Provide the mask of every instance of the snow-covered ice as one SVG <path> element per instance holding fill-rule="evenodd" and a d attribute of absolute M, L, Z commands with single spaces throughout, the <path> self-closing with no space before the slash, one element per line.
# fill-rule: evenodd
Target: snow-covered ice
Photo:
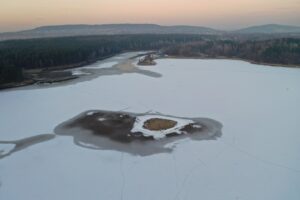
<path fill-rule="evenodd" d="M 39 89 L 10 90 L 0 91 L 0 141 L 16 140 L 40 134 L 53 133 L 53 129 L 60 123 L 88 110 L 98 109 L 144 113 L 151 110 L 174 116 L 191 117 L 206 117 L 215 119 L 223 124 L 222 137 L 217 140 L 197 141 L 186 139 L 178 142 L 174 152 L 142 157 L 116 151 L 91 150 L 75 146 L 71 138 L 61 136 L 46 142 L 34 145 L 0 160 L 0 200 L 21 200 L 25 199 L 36 200 L 70 199 L 74 200 L 91 199 L 129 200 L 142 199 L 167 199 L 248 200 L 300 200 L 300 137 L 299 130 L 300 108 L 300 70 L 296 69 L 255 65 L 243 61 L 221 60 L 163 59 L 157 61 L 157 66 L 139 67 L 161 74 L 162 78 L 155 78 L 134 73 L 99 77 L 91 80 L 71 85 Z"/>
<path fill-rule="evenodd" d="M 80 68 L 83 69 L 99 69 L 108 68 L 112 67 L 112 66 L 117 64 L 119 62 L 114 61 L 108 62 L 104 62 L 104 63 L 100 61 L 101 62 L 98 62 L 94 64 L 83 67 Z"/>

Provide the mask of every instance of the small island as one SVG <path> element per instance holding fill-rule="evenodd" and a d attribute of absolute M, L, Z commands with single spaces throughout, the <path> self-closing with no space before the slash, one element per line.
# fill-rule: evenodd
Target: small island
<path fill-rule="evenodd" d="M 74 144 L 86 148 L 92 149 L 111 150 L 130 153 L 134 155 L 147 156 L 159 153 L 169 153 L 173 151 L 177 141 L 187 138 L 194 140 L 214 140 L 221 137 L 222 124 L 212 119 L 204 118 L 187 118 L 172 116 L 154 112 L 140 113 L 131 113 L 119 111 L 89 110 L 78 115 L 73 118 L 62 123 L 55 128 L 54 131 L 56 135 L 73 137 Z"/>
<path fill-rule="evenodd" d="M 139 65 L 143 66 L 147 66 L 156 65 L 156 62 L 154 61 L 155 57 L 153 54 L 149 54 L 139 59 L 138 64 Z"/>

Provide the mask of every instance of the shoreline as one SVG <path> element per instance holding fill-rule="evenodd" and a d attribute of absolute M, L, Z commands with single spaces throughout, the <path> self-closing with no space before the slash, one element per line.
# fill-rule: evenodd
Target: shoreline
<path fill-rule="evenodd" d="M 235 57 L 223 57 L 225 56 L 210 57 L 192 56 L 181 56 L 169 55 L 164 57 L 158 58 L 161 59 L 165 59 L 169 58 L 176 59 L 196 59 L 211 60 L 215 60 L 213 59 L 220 60 L 229 60 L 242 61 L 247 62 L 253 64 L 266 66 L 275 67 L 294 68 L 292 69 L 299 68 L 300 68 L 300 65 L 289 64 L 285 64 L 267 63 L 254 61 L 252 60 Z"/>
<path fill-rule="evenodd" d="M 137 57 L 147 55 L 147 54 L 157 52 L 153 50 L 149 51 L 149 52 L 145 51 L 145 53 L 139 53 L 135 51 L 123 51 L 119 53 L 115 54 L 111 54 L 111 55 L 88 61 L 85 61 L 77 63 L 67 65 L 63 65 L 45 68 L 40 68 L 24 70 L 24 74 L 26 78 L 23 81 L 19 82 L 14 82 L 10 83 L 0 84 L 0 91 L 8 89 L 18 88 L 32 85 L 38 83 L 49 83 L 49 84 L 62 82 L 79 78 L 79 76 L 75 75 L 60 76 L 56 78 L 46 78 L 38 77 L 42 75 L 41 74 L 48 75 L 54 72 L 61 72 L 61 73 L 65 70 L 74 69 L 94 64 L 100 61 L 103 61 L 107 59 L 115 57 L 115 56 L 127 53 L 131 53 L 135 52 L 138 54 L 127 59 L 127 63 L 131 62 L 130 60 L 137 58 Z M 142 52 L 144 51 L 140 51 L 138 52 Z M 121 64 L 123 63 L 118 63 Z"/>
<path fill-rule="evenodd" d="M 96 63 L 103 60 L 108 59 L 121 54 L 126 53 L 133 52 L 131 51 L 125 51 L 120 53 L 107 56 L 90 61 L 85 61 L 68 65 L 64 65 L 47 68 L 41 69 L 42 68 L 34 69 L 28 69 L 26 73 L 26 70 L 24 74 L 29 73 L 25 76 L 39 76 L 43 73 L 48 74 L 48 75 L 54 72 L 61 72 L 64 70 L 73 69 L 82 67 Z M 196 59 L 211 60 L 215 59 L 220 60 L 231 60 L 249 62 L 247 63 L 272 67 L 279 67 L 295 69 L 296 68 L 300 68 L 300 65 L 284 64 L 269 63 L 259 62 L 251 60 L 234 57 L 230 57 L 218 56 L 214 57 L 192 56 L 184 56 L 169 55 L 165 56 L 162 56 L 153 60 L 160 59 Z M 40 78 L 42 77 L 34 78 L 28 78 L 21 82 L 17 82 L 2 84 L 0 84 L 0 91 L 8 89 L 18 88 L 32 85 L 38 83 L 50 83 L 48 84 L 63 82 L 79 78 L 79 76 L 73 75 L 71 74 L 66 76 L 54 78 Z M 130 60 L 136 58 L 140 56 L 144 56 L 156 52 L 154 51 L 149 51 L 151 52 L 138 54 L 128 59 L 127 63 L 125 64 L 130 65 Z M 125 63 L 124 61 L 123 63 L 118 63 L 123 66 Z M 37 72 L 31 72 L 33 71 L 39 71 Z M 131 69 L 124 69 L 127 70 Z"/>
<path fill-rule="evenodd" d="M 135 55 L 126 58 L 113 66 L 111 66 L 115 68 L 120 71 L 129 73 L 134 72 L 139 72 L 133 64 L 134 59 L 140 56 L 143 56 L 156 51 L 152 51 L 148 52 L 138 51 L 139 52 L 133 51 L 126 51 L 97 59 L 92 61 L 88 61 L 67 65 L 58 66 L 54 67 L 41 69 L 42 68 L 34 69 L 29 69 L 24 72 L 26 79 L 21 82 L 16 82 L 4 84 L 0 85 L 0 92 L 11 89 L 24 87 L 27 86 L 31 86 L 35 84 L 48 84 L 63 83 L 72 80 L 77 79 L 81 77 L 80 75 L 74 75 L 69 72 L 64 71 L 83 67 L 95 64 L 95 63 L 104 61 L 108 59 L 113 58 L 116 56 L 128 53 L 135 53 Z M 55 76 L 52 75 L 55 74 Z"/>
<path fill-rule="evenodd" d="M 30 76 L 39 75 L 43 73 L 49 73 L 49 74 L 56 71 L 61 71 L 65 70 L 78 68 L 93 64 L 99 61 L 102 61 L 106 59 L 111 58 L 119 54 L 115 54 L 108 56 L 104 57 L 90 61 L 85 61 L 77 63 L 66 65 L 57 66 L 46 68 L 41 68 L 31 69 L 25 70 L 25 76 Z M 65 77 L 51 78 L 43 80 L 37 80 L 40 78 L 28 78 L 21 82 L 15 82 L 3 84 L 0 84 L 0 91 L 6 90 L 7 89 L 18 88 L 32 85 L 38 83 L 49 83 L 49 84 L 62 82 L 75 79 L 79 77 L 74 75 L 70 75 Z M 30 71 L 40 71 L 36 73 Z M 124 52 L 120 53 L 121 54 L 126 52 Z"/>

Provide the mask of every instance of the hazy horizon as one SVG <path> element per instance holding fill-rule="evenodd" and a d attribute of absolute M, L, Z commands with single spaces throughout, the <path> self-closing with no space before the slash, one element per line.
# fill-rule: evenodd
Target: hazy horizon
<path fill-rule="evenodd" d="M 287 1 L 271 0 L 262 1 L 256 0 L 246 0 L 242 1 L 232 0 L 215 0 L 208 2 L 201 0 L 174 0 L 170 1 L 164 0 L 113 0 L 109 2 L 105 2 L 96 0 L 52 0 L 50 4 L 49 1 L 29 0 L 25 2 L 20 0 L 2 0 L 0 8 L 0 32 L 4 32 L 24 30 L 42 26 L 72 24 L 114 24 L 131 23 L 169 25 L 182 25 L 205 26 L 217 29 L 226 30 L 233 30 L 255 25 L 270 24 L 280 24 L 300 26 L 300 1 L 296 0 L 285 0 Z"/>

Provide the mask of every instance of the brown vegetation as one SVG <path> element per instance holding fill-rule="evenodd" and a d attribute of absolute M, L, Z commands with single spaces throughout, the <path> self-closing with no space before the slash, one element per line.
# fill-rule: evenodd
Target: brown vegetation
<path fill-rule="evenodd" d="M 174 127 L 175 125 L 176 127 L 177 122 L 172 120 L 157 118 L 152 118 L 154 119 L 150 119 L 145 122 L 143 126 L 146 129 L 154 131 L 166 130 Z"/>

